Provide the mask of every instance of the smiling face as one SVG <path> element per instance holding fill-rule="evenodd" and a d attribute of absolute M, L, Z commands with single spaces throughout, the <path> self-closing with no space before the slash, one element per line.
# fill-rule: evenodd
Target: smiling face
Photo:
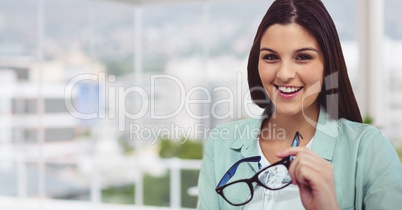
<path fill-rule="evenodd" d="M 321 89 L 324 72 L 324 59 L 320 48 L 315 38 L 307 32 L 304 28 L 297 24 L 292 23 L 285 25 L 275 24 L 269 27 L 265 32 L 262 37 L 260 45 L 260 53 L 258 65 L 258 71 L 264 88 L 275 107 L 276 114 L 282 115 L 292 115 L 301 114 L 302 110 L 306 113 L 318 113 L 319 108 L 317 100 L 318 95 Z"/>

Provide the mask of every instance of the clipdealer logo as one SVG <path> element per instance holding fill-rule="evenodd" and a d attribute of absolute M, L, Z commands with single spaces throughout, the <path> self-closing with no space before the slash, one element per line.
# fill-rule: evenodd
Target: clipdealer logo
<path fill-rule="evenodd" d="M 134 85 L 127 87 L 115 83 L 116 79 L 112 74 L 108 76 L 102 72 L 97 74 L 84 74 L 78 75 L 69 81 L 64 91 L 65 97 L 65 104 L 67 109 L 71 115 L 78 119 L 86 120 L 101 119 L 118 119 L 118 130 L 123 131 L 128 128 L 127 123 L 127 119 L 134 120 L 138 120 L 146 117 L 152 120 L 167 120 L 172 119 L 181 113 L 185 112 L 189 118 L 196 120 L 203 120 L 211 117 L 215 119 L 237 119 L 242 117 L 243 110 L 248 117 L 256 118 L 260 116 L 260 111 L 256 112 L 256 107 L 251 99 L 250 92 L 242 86 L 242 78 L 241 73 L 238 73 L 236 83 L 236 90 L 232 90 L 233 87 L 225 86 L 220 86 L 210 89 L 199 85 L 187 89 L 182 80 L 172 75 L 163 74 L 151 75 L 149 79 L 148 87 L 138 85 Z M 97 109 L 89 112 L 85 112 L 74 106 L 75 94 L 78 90 L 79 84 L 91 83 L 96 85 L 99 89 L 97 99 Z M 179 90 L 174 93 L 177 97 L 170 100 L 176 100 L 175 103 L 159 103 L 157 88 L 162 86 L 167 83 Z M 135 96 L 136 112 L 130 112 L 127 106 L 127 100 L 130 95 Z M 191 108 L 193 107 L 207 105 L 209 110 L 203 113 L 198 113 Z M 157 112 L 158 108 L 168 105 L 172 106 L 170 112 L 161 114 Z M 213 99 L 216 94 L 228 96 L 214 100 Z M 219 106 L 227 107 L 223 113 Z M 162 91 L 170 91 L 166 89 Z"/>
<path fill-rule="evenodd" d="M 75 77 L 66 85 L 65 92 L 65 105 L 70 114 L 78 119 L 86 120 L 99 119 L 117 119 L 118 123 L 118 131 L 125 131 L 128 127 L 131 131 L 130 136 L 138 136 L 145 135 L 146 132 L 151 133 L 155 138 L 155 133 L 161 132 L 161 130 L 156 130 L 152 131 L 137 124 L 127 125 L 127 119 L 134 120 L 138 120 L 145 117 L 152 120 L 167 120 L 172 119 L 181 113 L 185 112 L 189 118 L 196 120 L 203 120 L 212 117 L 215 119 L 238 119 L 242 117 L 242 109 L 249 118 L 259 118 L 261 114 L 261 110 L 255 111 L 256 106 L 251 99 L 251 91 L 265 91 L 263 88 L 250 90 L 243 88 L 241 73 L 238 73 L 236 83 L 237 89 L 233 90 L 230 86 L 220 86 L 216 87 L 211 90 L 202 86 L 197 86 L 187 89 L 182 81 L 177 77 L 165 74 L 151 75 L 148 88 L 137 85 L 126 87 L 122 85 L 115 84 L 116 78 L 112 75 L 107 76 L 105 72 L 96 74 L 82 74 Z M 101 89 L 106 88 L 104 91 L 98 90 L 97 107 L 96 111 L 85 113 L 74 107 L 74 92 L 80 84 L 85 82 L 95 84 Z M 158 103 L 157 96 L 157 87 L 169 83 L 180 90 L 176 93 L 178 101 L 172 111 L 168 113 L 160 114 L 156 111 L 158 107 L 165 106 L 169 103 Z M 329 90 L 338 88 L 338 74 L 335 73 L 325 77 L 326 90 Z M 318 94 L 321 90 L 322 83 L 318 82 L 311 87 L 307 89 L 303 96 L 303 100 L 314 94 Z M 136 95 L 137 108 L 136 112 L 131 112 L 126 108 L 127 99 L 130 94 Z M 198 113 L 193 111 L 191 107 L 209 104 L 209 110 L 205 113 Z M 338 94 L 327 95 L 327 101 L 331 100 L 333 107 L 337 108 L 338 100 Z M 319 129 L 318 123 L 308 117 L 302 109 L 304 117 L 310 124 Z M 321 131 L 334 138 L 338 135 L 337 131 Z M 216 100 L 212 100 L 213 96 L 217 93 L 228 96 Z M 221 105 L 227 107 L 224 113 L 217 111 Z M 189 130 L 181 132 L 184 136 L 188 136 Z M 205 96 L 200 99 L 199 94 Z M 192 129 L 194 132 L 200 129 Z M 141 135 L 141 129 L 146 129 L 144 130 Z M 275 101 L 275 97 L 271 100 Z M 327 102 L 327 106 L 331 105 Z M 206 133 L 209 131 L 202 131 Z"/>

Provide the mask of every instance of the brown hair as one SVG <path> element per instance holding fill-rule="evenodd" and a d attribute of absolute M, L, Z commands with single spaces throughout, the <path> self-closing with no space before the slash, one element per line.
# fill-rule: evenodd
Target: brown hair
<path fill-rule="evenodd" d="M 248 81 L 252 100 L 260 107 L 271 113 L 274 107 L 264 90 L 258 71 L 258 67 L 260 48 L 260 44 L 263 34 L 271 25 L 276 24 L 287 25 L 285 24 L 295 23 L 301 26 L 311 34 L 317 41 L 322 51 L 324 59 L 324 83 L 317 99 L 320 106 L 325 108 L 330 117 L 335 119 L 342 118 L 357 122 L 362 122 L 362 118 L 355 98 L 347 72 L 347 69 L 335 25 L 324 5 L 320 0 L 276 0 L 270 7 L 263 18 L 258 28 L 249 56 L 247 70 L 248 68 Z"/>

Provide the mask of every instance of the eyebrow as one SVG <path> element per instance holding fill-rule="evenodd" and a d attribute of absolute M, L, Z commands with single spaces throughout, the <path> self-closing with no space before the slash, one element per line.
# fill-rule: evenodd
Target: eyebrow
<path fill-rule="evenodd" d="M 318 53 L 318 50 L 312 47 L 305 47 L 307 48 L 302 48 L 295 51 L 296 53 L 304 51 L 314 51 Z"/>
<path fill-rule="evenodd" d="M 294 51 L 296 53 L 298 53 L 304 51 L 314 51 L 318 53 L 319 51 L 316 49 L 312 47 L 304 47 L 306 48 L 301 48 Z M 269 51 L 274 53 L 278 53 L 274 50 L 269 48 L 264 47 L 259 50 L 261 51 Z"/>

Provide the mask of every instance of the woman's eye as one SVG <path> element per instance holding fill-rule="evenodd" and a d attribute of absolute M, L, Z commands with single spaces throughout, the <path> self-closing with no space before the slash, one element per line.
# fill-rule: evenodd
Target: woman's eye
<path fill-rule="evenodd" d="M 303 54 L 299 55 L 296 57 L 296 60 L 301 60 L 302 61 L 306 60 L 310 60 L 313 58 L 309 55 Z"/>
<path fill-rule="evenodd" d="M 274 60 L 277 60 L 279 58 L 275 55 L 273 54 L 269 54 L 262 57 L 264 58 L 262 59 L 272 61 Z"/>

